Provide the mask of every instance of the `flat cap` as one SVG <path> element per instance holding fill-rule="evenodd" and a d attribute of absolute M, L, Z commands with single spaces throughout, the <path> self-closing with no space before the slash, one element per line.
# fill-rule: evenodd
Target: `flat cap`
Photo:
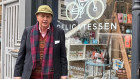
<path fill-rule="evenodd" d="M 52 15 L 53 17 L 53 12 L 51 8 L 47 5 L 43 5 L 39 6 L 39 7 L 36 13 L 35 12 L 36 16 L 38 13 L 48 13 Z"/>

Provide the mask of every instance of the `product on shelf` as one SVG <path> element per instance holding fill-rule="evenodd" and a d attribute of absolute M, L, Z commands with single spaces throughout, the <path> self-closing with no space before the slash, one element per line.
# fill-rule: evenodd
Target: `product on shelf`
<path fill-rule="evenodd" d="M 83 51 L 70 51 L 70 59 L 78 59 L 83 58 Z"/>
<path fill-rule="evenodd" d="M 123 14 L 123 23 L 127 23 L 127 14 Z"/>
<path fill-rule="evenodd" d="M 130 23 L 132 23 L 132 14 L 127 14 L 128 18 L 127 16 L 128 20 L 127 22 Z"/>
<path fill-rule="evenodd" d="M 120 68 L 117 72 L 118 79 L 127 79 L 126 72 L 125 68 Z"/>
<path fill-rule="evenodd" d="M 118 19 L 119 23 L 132 23 L 132 14 L 130 14 L 118 13 Z"/>
<path fill-rule="evenodd" d="M 82 41 L 78 38 L 80 37 L 74 37 L 76 38 L 71 38 L 70 41 L 71 44 L 82 44 Z"/>
<path fill-rule="evenodd" d="M 128 34 L 132 34 L 132 29 L 126 29 L 126 33 Z"/>
<path fill-rule="evenodd" d="M 84 62 L 77 61 L 75 62 L 70 62 L 69 65 L 70 63 L 69 70 L 69 78 L 67 79 L 80 79 L 84 77 Z"/>
<path fill-rule="evenodd" d="M 125 48 L 131 48 L 131 35 L 126 35 L 124 39 L 125 39 Z"/>
<path fill-rule="evenodd" d="M 98 40 L 94 39 L 93 40 L 93 44 L 98 44 Z"/>
<path fill-rule="evenodd" d="M 89 58 L 90 59 L 92 55 L 92 51 L 86 51 L 86 58 Z"/>
<path fill-rule="evenodd" d="M 86 37 L 84 40 L 84 44 L 88 44 L 88 39 Z"/>
<path fill-rule="evenodd" d="M 92 32 L 90 32 L 90 37 L 95 38 L 95 32 L 90 31 Z"/>
<path fill-rule="evenodd" d="M 72 59 L 77 58 L 77 54 L 76 51 L 70 51 L 70 59 Z"/>
<path fill-rule="evenodd" d="M 107 44 L 108 37 L 104 35 L 101 35 L 99 38 L 100 44 Z"/>
<path fill-rule="evenodd" d="M 123 68 L 123 62 L 118 59 L 113 59 L 113 68 L 114 70 L 118 70 L 122 68 Z"/>
<path fill-rule="evenodd" d="M 78 58 L 83 58 L 83 51 L 78 51 Z"/>
<path fill-rule="evenodd" d="M 118 17 L 119 23 L 122 23 L 123 21 L 123 13 L 118 13 Z"/>

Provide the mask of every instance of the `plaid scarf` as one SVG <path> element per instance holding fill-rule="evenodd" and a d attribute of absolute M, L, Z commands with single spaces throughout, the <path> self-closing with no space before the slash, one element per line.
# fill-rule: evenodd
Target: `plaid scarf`
<path fill-rule="evenodd" d="M 53 26 L 50 26 L 50 29 L 46 37 L 47 39 L 45 42 L 45 44 L 42 63 L 41 78 L 39 79 L 54 79 L 52 78 L 53 72 L 49 72 L 51 71 L 49 70 L 53 68 Z M 31 52 L 32 56 L 33 68 L 34 69 L 36 68 L 36 64 L 40 62 L 40 58 L 39 45 L 39 27 L 37 22 L 36 25 L 34 25 L 31 31 L 30 39 L 31 45 Z"/>

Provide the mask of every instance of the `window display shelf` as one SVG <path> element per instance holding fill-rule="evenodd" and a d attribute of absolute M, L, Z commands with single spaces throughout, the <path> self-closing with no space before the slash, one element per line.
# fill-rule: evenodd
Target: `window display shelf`
<path fill-rule="evenodd" d="M 75 78 L 69 78 L 72 79 L 83 79 L 83 77 L 77 77 Z"/>
<path fill-rule="evenodd" d="M 97 45 L 102 46 L 106 46 L 108 44 L 84 44 L 87 45 Z"/>
<path fill-rule="evenodd" d="M 120 23 L 121 25 L 132 26 L 132 23 Z"/>
<path fill-rule="evenodd" d="M 86 63 L 86 65 L 97 66 L 110 66 L 112 64 L 107 64 L 97 63 L 93 63 L 93 61 L 86 61 L 85 65 Z"/>
<path fill-rule="evenodd" d="M 109 36 L 107 35 L 116 36 L 122 36 L 131 35 L 132 37 L 132 34 L 127 34 L 123 33 L 125 34 L 121 33 L 121 35 L 117 33 L 98 33 L 103 36 L 104 35 Z"/>
<path fill-rule="evenodd" d="M 78 59 L 74 58 L 76 59 L 69 59 L 69 61 L 83 61 L 87 59 L 83 58 L 76 58 Z"/>
<path fill-rule="evenodd" d="M 87 59 L 87 51 L 91 51 L 94 49 L 92 48 L 101 47 L 103 48 L 107 46 L 107 44 L 70 44 L 68 53 L 67 57 L 68 55 L 68 61 L 74 61 L 87 60 L 91 58 L 88 57 Z"/>
<path fill-rule="evenodd" d="M 92 79 L 90 78 L 95 79 L 93 78 L 97 79 L 95 78 L 100 79 L 101 79 L 101 76 L 87 76 L 87 79 Z"/>
<path fill-rule="evenodd" d="M 85 64 L 87 60 L 91 60 L 93 58 L 91 56 L 93 51 L 97 50 L 99 53 L 99 50 L 104 50 L 107 45 L 108 44 L 75 44 L 67 43 L 69 44 L 68 49 L 68 53 L 67 53 L 69 70 L 72 70 L 72 72 L 79 72 L 77 71 L 81 72 L 81 71 L 73 69 L 70 68 L 70 66 L 80 67 L 85 69 Z M 77 78 L 74 77 L 70 79 L 84 79 L 84 77 L 80 78 L 79 77 Z M 84 76 L 84 71 L 82 71 L 82 72 Z M 78 64 L 81 63 L 80 65 Z"/>
<path fill-rule="evenodd" d="M 89 60 L 85 62 L 85 74 L 86 74 L 84 78 L 86 79 L 86 78 L 90 76 L 91 77 L 95 78 L 96 77 L 102 77 L 102 79 L 105 79 L 104 75 L 105 71 L 105 67 L 108 66 L 110 67 L 110 72 L 111 70 L 111 64 L 97 63 L 95 63 L 91 60 Z M 100 67 L 102 67 L 103 68 L 102 75 L 99 75 L 99 72 L 95 77 L 95 73 L 91 76 L 92 75 L 87 75 L 88 71 L 86 70 L 87 66 Z M 110 76 L 112 75 L 110 74 L 109 74 Z M 97 67 L 97 69 L 98 69 L 98 68 Z M 110 79 L 110 78 L 109 77 L 109 79 Z"/>

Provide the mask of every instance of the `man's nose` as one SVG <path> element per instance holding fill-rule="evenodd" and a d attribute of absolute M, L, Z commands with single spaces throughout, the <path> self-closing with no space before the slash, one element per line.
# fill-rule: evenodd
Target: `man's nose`
<path fill-rule="evenodd" d="M 47 16 L 46 17 L 45 15 L 44 20 L 47 20 Z"/>

